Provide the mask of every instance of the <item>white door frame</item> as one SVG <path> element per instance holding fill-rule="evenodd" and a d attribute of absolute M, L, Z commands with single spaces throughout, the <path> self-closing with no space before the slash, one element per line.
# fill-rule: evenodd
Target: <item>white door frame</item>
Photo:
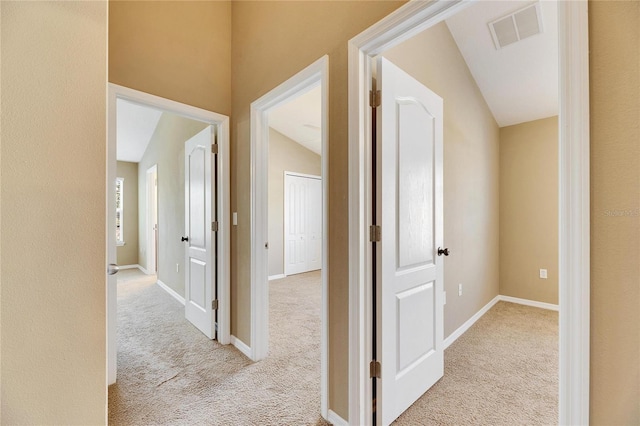
<path fill-rule="evenodd" d="M 589 102 L 588 24 L 587 1 L 558 1 L 560 106 L 559 119 L 559 319 L 559 424 L 589 424 L 590 248 Z M 411 1 L 349 41 L 349 254 L 351 267 L 349 281 L 349 424 L 371 424 L 371 381 L 369 377 L 369 363 L 371 359 L 371 293 L 371 245 L 367 243 L 371 214 L 371 155 L 369 143 L 371 139 L 371 114 L 369 104 L 369 93 L 372 79 L 371 58 L 453 15 L 474 2 L 457 0 Z"/>
<path fill-rule="evenodd" d="M 286 180 L 287 176 L 297 177 L 310 179 L 314 179 L 322 181 L 322 177 L 320 176 L 287 171 L 284 171 L 284 179 L 285 183 L 284 192 L 284 215 L 283 213 L 284 221 L 284 235 L 286 239 L 288 229 L 289 221 L 288 204 L 287 204 L 289 188 L 286 185 Z M 287 271 L 288 258 L 289 254 L 288 245 L 285 239 L 283 239 L 284 252 L 283 261 L 283 270 L 284 276 L 288 276 Z"/>
<path fill-rule="evenodd" d="M 257 361 L 266 358 L 268 354 L 268 341 L 269 327 L 268 319 L 269 305 L 268 282 L 268 254 L 267 250 L 268 238 L 268 145 L 269 135 L 268 112 L 278 106 L 320 84 L 321 88 L 322 115 L 321 134 L 322 143 L 321 154 L 322 191 L 323 218 L 322 259 L 321 279 L 322 283 L 321 332 L 321 414 L 326 419 L 328 415 L 328 376 L 327 372 L 328 358 L 328 321 L 328 268 L 327 257 L 328 183 L 328 55 L 321 58 L 251 104 L 251 276 L 251 333 L 250 356 L 252 360 Z"/>
<path fill-rule="evenodd" d="M 151 231 L 149 226 L 152 222 L 153 216 L 151 212 L 151 207 L 154 202 L 155 204 L 156 222 L 158 213 L 157 208 L 157 186 L 149 182 L 149 175 L 155 175 L 155 179 L 157 180 L 157 164 L 155 164 L 146 170 L 146 206 L 147 220 L 146 224 L 147 256 L 146 269 L 149 274 L 157 273 L 157 267 L 156 260 L 158 256 L 156 252 L 155 233 Z M 152 247 L 154 251 L 150 251 Z"/>
<path fill-rule="evenodd" d="M 218 280 L 217 287 L 219 304 L 218 315 L 218 341 L 222 344 L 228 344 L 230 340 L 230 229 L 230 202 L 229 133 L 229 117 L 132 89 L 110 83 L 108 83 L 108 106 L 106 196 L 106 218 L 113 216 L 109 208 L 109 198 L 113 192 L 116 162 L 116 109 L 117 99 L 123 99 L 141 105 L 154 108 L 217 126 L 219 151 L 218 175 L 219 187 L 218 212 L 219 230 L 218 235 L 220 247 L 218 255 Z M 107 344 L 107 385 L 115 383 L 117 367 L 117 341 L 116 336 L 117 316 L 117 288 L 108 286 L 108 276 L 106 280 Z M 110 248 L 110 228 L 107 220 L 107 254 Z"/>

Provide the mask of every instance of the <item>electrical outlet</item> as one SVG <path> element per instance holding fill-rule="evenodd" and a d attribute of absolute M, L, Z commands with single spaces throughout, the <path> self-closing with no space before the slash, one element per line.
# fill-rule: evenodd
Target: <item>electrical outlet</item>
<path fill-rule="evenodd" d="M 443 294 L 443 305 L 446 305 L 446 291 L 444 291 Z"/>
<path fill-rule="evenodd" d="M 462 296 L 463 292 L 463 289 L 462 284 L 461 282 L 458 286 L 458 295 L 461 296 Z"/>
<path fill-rule="evenodd" d="M 179 263 L 176 263 L 176 271 L 178 274 L 179 270 Z"/>
<path fill-rule="evenodd" d="M 238 216 L 237 212 L 233 212 L 232 223 L 237 226 L 238 222 Z"/>
<path fill-rule="evenodd" d="M 542 279 L 547 279 L 547 270 L 545 269 L 540 269 L 539 272 L 539 277 Z"/>

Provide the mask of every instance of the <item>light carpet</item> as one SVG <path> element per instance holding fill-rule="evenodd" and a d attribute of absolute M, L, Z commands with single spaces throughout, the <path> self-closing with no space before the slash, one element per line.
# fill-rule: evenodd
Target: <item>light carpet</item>
<path fill-rule="evenodd" d="M 186 425 L 298 425 L 328 424 L 320 417 L 320 330 L 321 288 L 319 271 L 270 282 L 270 350 L 268 359 L 253 363 L 231 345 L 224 346 L 210 340 L 184 319 L 184 307 L 155 284 L 155 280 L 135 271 L 124 270 L 119 274 L 118 295 L 118 382 L 109 387 L 109 423 L 115 425 L 140 425 L 163 424 Z"/>
<path fill-rule="evenodd" d="M 401 425 L 553 425 L 558 423 L 558 316 L 557 312 L 500 301 L 445 351 L 445 376 L 398 418 L 394 424 Z"/>
<path fill-rule="evenodd" d="M 184 319 L 184 307 L 155 284 L 155 277 L 128 270 L 119 273 L 118 294 L 119 351 L 118 356 L 118 383 L 109 387 L 109 423 L 116 425 L 150 425 L 154 424 L 205 425 L 327 425 L 320 415 L 320 307 L 321 293 L 319 272 L 298 275 L 270 282 L 270 354 L 266 360 L 254 364 L 232 346 L 224 346 L 209 340 Z M 558 313 L 504 302 L 500 302 L 445 351 L 445 376 L 396 420 L 396 425 L 544 425 L 557 424 L 558 336 Z"/>

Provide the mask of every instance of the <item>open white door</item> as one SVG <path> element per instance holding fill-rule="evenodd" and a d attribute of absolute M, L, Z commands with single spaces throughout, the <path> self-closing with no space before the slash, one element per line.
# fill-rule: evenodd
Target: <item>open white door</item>
<path fill-rule="evenodd" d="M 377 423 L 387 425 L 393 421 L 443 376 L 443 259 L 437 252 L 443 241 L 443 100 L 406 73 L 384 58 L 379 58 L 377 66 L 381 101 L 376 111 L 377 135 L 377 221 L 381 228 L 379 242 L 376 247 L 378 309 L 377 328 L 377 359 L 380 363 L 380 378 L 376 383 L 378 405 Z"/>
<path fill-rule="evenodd" d="M 209 126 L 185 143 L 185 236 L 181 238 L 185 243 L 185 317 L 207 336 L 211 339 L 215 338 L 215 311 L 213 306 L 216 293 L 215 288 L 216 266 L 215 262 L 216 234 L 214 227 L 215 218 L 211 213 L 216 211 L 213 205 L 215 201 L 216 176 L 212 171 L 212 146 L 214 135 L 213 126 Z"/>

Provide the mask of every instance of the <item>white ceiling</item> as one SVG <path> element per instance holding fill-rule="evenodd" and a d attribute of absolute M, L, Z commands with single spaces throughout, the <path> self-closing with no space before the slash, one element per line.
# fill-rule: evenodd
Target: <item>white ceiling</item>
<path fill-rule="evenodd" d="M 118 99 L 116 108 L 117 112 L 117 161 L 140 162 L 141 159 L 156 128 L 162 114 L 160 110 L 138 105 L 122 99 Z"/>
<path fill-rule="evenodd" d="M 317 87 L 293 100 L 274 109 L 269 112 L 269 125 L 274 129 L 319 155 L 321 155 L 321 86 Z"/>
<path fill-rule="evenodd" d="M 555 1 L 541 1 L 541 11 L 544 30 L 542 34 L 535 35 L 500 49 L 496 49 L 489 29 L 488 23 L 511 13 L 533 3 L 529 1 L 479 1 L 445 21 L 474 78 L 499 126 L 502 127 L 553 116 L 558 114 L 558 72 L 557 5 Z"/>

